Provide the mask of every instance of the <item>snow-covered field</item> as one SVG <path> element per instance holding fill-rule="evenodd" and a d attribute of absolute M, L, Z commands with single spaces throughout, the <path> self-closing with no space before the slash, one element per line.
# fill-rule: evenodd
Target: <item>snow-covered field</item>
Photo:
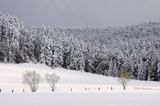
<path fill-rule="evenodd" d="M 0 64 L 0 89 L 2 90 L 0 94 L 0 106 L 56 106 L 149 106 L 153 105 L 154 106 L 159 106 L 160 90 L 160 82 L 154 82 L 136 81 L 134 80 L 130 81 L 125 92 L 119 83 L 117 78 L 106 77 L 104 76 L 87 73 L 83 72 L 79 72 L 58 68 L 52 69 L 44 65 L 38 64 L 29 64 Z M 51 73 L 53 72 L 60 76 L 60 80 L 56 86 L 56 92 L 52 93 L 48 84 L 44 80 L 40 83 L 39 88 L 37 93 L 30 93 L 30 89 L 22 83 L 22 76 L 25 71 L 37 71 L 43 78 L 46 73 Z M 14 93 L 11 93 L 12 89 L 14 90 Z M 24 88 L 25 92 L 22 92 Z"/>
<path fill-rule="evenodd" d="M 159 106 L 159 101 L 160 95 L 152 94 L 116 94 L 108 93 L 110 94 L 94 93 L 40 93 L 32 94 L 28 93 L 30 94 L 0 94 L 0 106 Z"/>

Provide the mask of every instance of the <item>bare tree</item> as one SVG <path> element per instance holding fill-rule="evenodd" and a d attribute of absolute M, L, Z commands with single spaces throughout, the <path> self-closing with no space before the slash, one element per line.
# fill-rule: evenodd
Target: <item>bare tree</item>
<path fill-rule="evenodd" d="M 28 85 L 30 88 L 32 92 L 36 92 L 38 88 L 38 84 L 40 83 L 41 78 L 39 74 L 34 71 L 33 72 L 29 71 L 26 71 L 23 75 L 23 83 Z"/>
<path fill-rule="evenodd" d="M 118 74 L 118 78 L 119 76 L 118 80 L 121 84 L 122 85 L 124 90 L 125 90 L 129 80 L 130 76 L 131 76 L 129 72 L 125 71 L 120 71 Z"/>
<path fill-rule="evenodd" d="M 48 84 L 50 85 L 52 91 L 53 93 L 55 89 L 55 85 L 59 80 L 61 78 L 54 73 L 52 74 L 46 74 L 45 78 Z"/>

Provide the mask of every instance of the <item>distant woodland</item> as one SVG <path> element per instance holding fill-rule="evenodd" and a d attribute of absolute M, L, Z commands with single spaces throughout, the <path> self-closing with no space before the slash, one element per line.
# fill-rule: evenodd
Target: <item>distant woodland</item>
<path fill-rule="evenodd" d="M 52 27 L 46 26 L 42 26 L 26 27 L 23 22 L 16 17 L 8 15 L 0 14 L 0 62 L 11 63 L 30 63 L 28 62 L 45 64 L 53 68 L 57 67 L 61 67 L 77 71 L 82 71 L 109 76 L 117 77 L 120 71 L 126 71 L 131 73 L 131 78 L 138 80 L 160 81 L 160 22 L 149 22 L 137 25 L 132 25 L 124 27 L 109 27 L 102 29 L 95 28 L 71 29 L 63 29 Z"/>

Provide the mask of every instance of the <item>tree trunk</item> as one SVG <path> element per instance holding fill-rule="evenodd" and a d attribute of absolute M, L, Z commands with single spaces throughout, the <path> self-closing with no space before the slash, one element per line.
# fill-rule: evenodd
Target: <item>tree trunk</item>
<path fill-rule="evenodd" d="M 54 92 L 54 88 L 52 88 L 52 92 Z"/>
<path fill-rule="evenodd" d="M 124 91 L 126 88 L 126 86 L 124 84 L 123 87 Z"/>

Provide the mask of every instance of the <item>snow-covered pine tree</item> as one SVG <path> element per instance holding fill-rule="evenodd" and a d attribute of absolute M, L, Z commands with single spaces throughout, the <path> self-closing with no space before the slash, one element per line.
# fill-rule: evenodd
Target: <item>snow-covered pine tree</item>
<path fill-rule="evenodd" d="M 84 70 L 85 64 L 84 56 L 83 49 L 83 45 L 82 47 L 83 43 L 84 42 L 82 42 L 78 39 L 73 39 L 72 37 L 72 41 L 71 39 L 72 43 L 71 47 L 72 45 L 71 50 L 70 61 L 70 65 L 68 66 L 70 69 L 77 70 Z"/>
<path fill-rule="evenodd" d="M 19 42 L 20 28 L 20 24 L 17 18 L 12 16 L 6 15 L 5 14 L 2 18 L 1 29 L 3 38 L 5 38 L 6 46 L 7 46 L 6 49 L 7 47 L 6 61 L 11 63 L 20 62 L 16 59 L 19 57 L 17 57 L 19 54 L 18 55 L 19 51 Z"/>

